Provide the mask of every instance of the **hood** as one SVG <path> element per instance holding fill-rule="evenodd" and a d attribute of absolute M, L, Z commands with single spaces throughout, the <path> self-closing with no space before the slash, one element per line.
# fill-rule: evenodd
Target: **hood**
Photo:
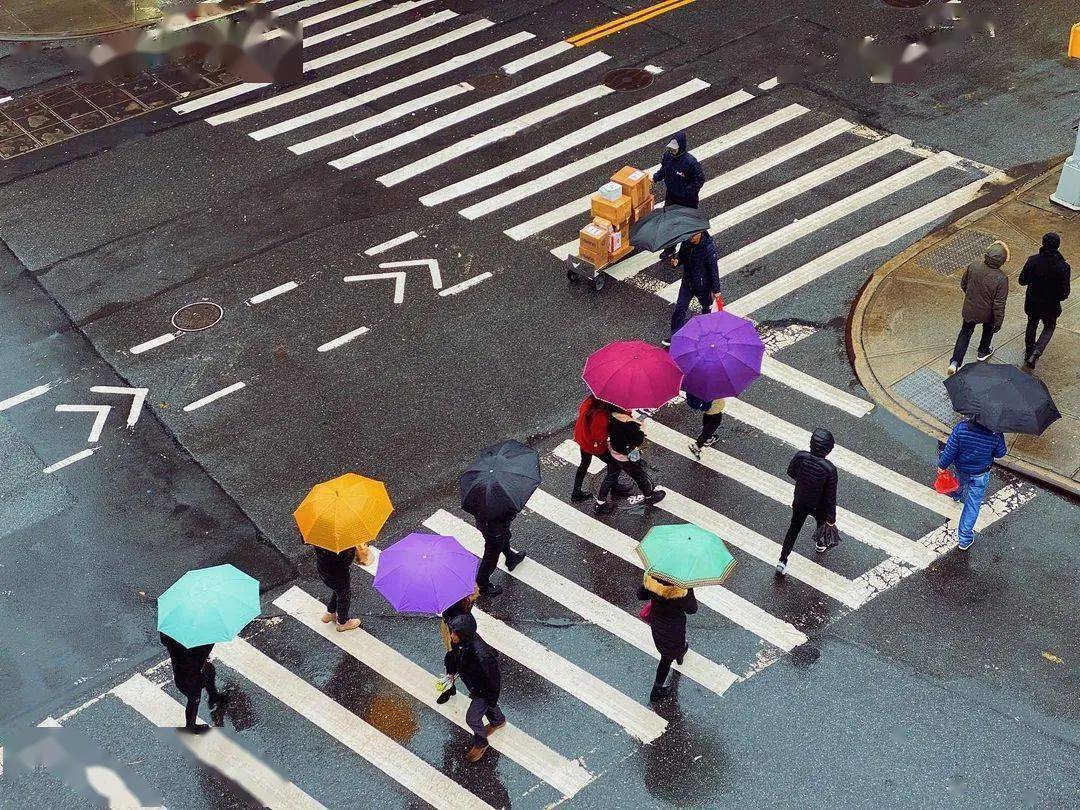
<path fill-rule="evenodd" d="M 833 448 L 835 443 L 834 438 L 830 431 L 822 429 L 817 429 L 812 433 L 810 441 L 810 452 L 814 455 L 823 458 L 827 456 Z"/>
<path fill-rule="evenodd" d="M 679 148 L 678 155 L 686 154 L 687 148 L 687 137 L 685 132 L 678 132 L 672 137 L 677 143 Z"/>
<path fill-rule="evenodd" d="M 1007 246 L 1004 242 L 998 241 L 994 241 L 987 249 L 984 255 L 984 262 L 988 266 L 999 270 L 1008 260 L 1009 256 L 1009 251 Z"/>
<path fill-rule="evenodd" d="M 678 586 L 661 582 L 649 574 L 645 574 L 643 584 L 646 590 L 663 598 L 668 599 L 677 599 L 687 595 L 689 590 Z"/>
<path fill-rule="evenodd" d="M 452 618 L 448 624 L 448 628 L 453 632 L 458 635 L 461 644 L 466 644 L 475 639 L 477 629 L 477 625 L 474 617 L 468 613 L 464 613 Z"/>
<path fill-rule="evenodd" d="M 1044 235 L 1042 239 L 1042 247 L 1051 251 L 1058 251 L 1060 247 L 1060 237 L 1057 233 L 1051 232 Z"/>

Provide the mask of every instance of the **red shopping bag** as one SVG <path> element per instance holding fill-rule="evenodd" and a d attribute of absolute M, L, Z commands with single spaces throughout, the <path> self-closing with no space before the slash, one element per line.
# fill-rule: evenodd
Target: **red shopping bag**
<path fill-rule="evenodd" d="M 956 492 L 959 488 L 959 481 L 952 472 L 946 469 L 939 471 L 932 487 L 939 493 L 947 495 Z"/>
<path fill-rule="evenodd" d="M 714 298 L 715 310 L 718 312 L 724 310 L 724 302 L 723 298 L 720 293 L 715 293 Z"/>
<path fill-rule="evenodd" d="M 640 611 L 638 615 L 641 620 L 647 623 L 651 623 L 651 614 L 652 602 L 650 599 Z"/>

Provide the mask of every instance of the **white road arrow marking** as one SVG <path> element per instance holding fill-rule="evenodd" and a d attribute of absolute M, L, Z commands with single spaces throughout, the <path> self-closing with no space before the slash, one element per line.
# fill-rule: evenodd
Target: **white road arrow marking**
<path fill-rule="evenodd" d="M 105 423 L 113 406 L 106 405 L 72 404 L 60 404 L 55 406 L 55 411 L 60 412 L 89 412 L 96 413 L 97 415 L 87 440 L 90 443 L 96 443 L 99 439 Z"/>
<path fill-rule="evenodd" d="M 149 390 L 148 388 L 142 388 L 107 386 L 92 386 L 90 390 L 95 393 L 129 395 L 133 397 L 126 421 L 127 427 L 133 427 L 137 422 L 141 415 L 141 411 Z"/>
<path fill-rule="evenodd" d="M 394 304 L 402 304 L 404 297 L 406 274 L 403 270 L 394 272 L 366 274 L 347 276 L 342 279 L 346 282 L 350 282 L 368 280 L 387 279 L 391 278 L 396 279 L 394 298 Z"/>
<path fill-rule="evenodd" d="M 420 267 L 427 266 L 430 271 L 433 287 L 437 290 L 442 288 L 442 283 L 440 267 L 438 261 L 434 259 L 426 259 L 424 260 L 414 260 L 383 263 L 379 265 L 379 269 L 384 269 L 406 267 Z"/>

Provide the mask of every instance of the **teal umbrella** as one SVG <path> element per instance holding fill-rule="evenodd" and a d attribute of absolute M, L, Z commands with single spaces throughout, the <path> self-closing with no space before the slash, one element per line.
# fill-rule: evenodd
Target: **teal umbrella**
<path fill-rule="evenodd" d="M 725 580 L 735 566 L 735 561 L 722 540 L 715 534 L 692 524 L 664 525 L 653 527 L 636 549 L 648 572 L 676 585 L 686 588 L 720 584 Z"/>
<path fill-rule="evenodd" d="M 229 564 L 212 567 L 188 571 L 158 598 L 158 630 L 188 648 L 231 640 L 251 621 L 261 613 L 258 581 Z"/>

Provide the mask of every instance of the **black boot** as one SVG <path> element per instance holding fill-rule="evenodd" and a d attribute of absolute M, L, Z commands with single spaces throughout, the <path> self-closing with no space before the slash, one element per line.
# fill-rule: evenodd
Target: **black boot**
<path fill-rule="evenodd" d="M 591 497 L 590 494 L 580 489 L 577 489 L 572 492 L 571 497 L 571 502 L 579 502 L 587 500 Z"/>
<path fill-rule="evenodd" d="M 649 699 L 651 703 L 659 702 L 665 698 L 670 694 L 671 688 L 670 686 L 662 684 L 654 683 L 650 695 Z"/>
<path fill-rule="evenodd" d="M 512 572 L 526 557 L 527 553 L 523 551 L 518 552 L 514 552 L 506 558 L 506 564 L 507 570 Z"/>

